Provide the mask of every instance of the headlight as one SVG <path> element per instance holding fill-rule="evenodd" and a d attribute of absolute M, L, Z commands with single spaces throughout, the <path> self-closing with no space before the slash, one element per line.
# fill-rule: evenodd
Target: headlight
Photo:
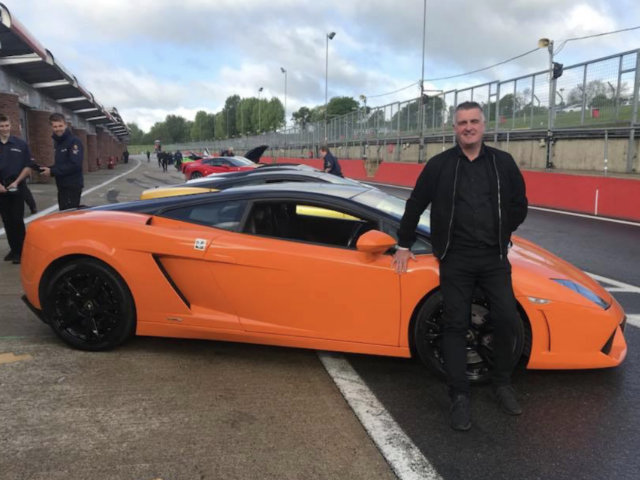
<path fill-rule="evenodd" d="M 609 308 L 610 304 L 590 290 L 582 285 L 570 280 L 564 279 L 551 279 L 554 281 L 576 292 L 604 309 Z"/>

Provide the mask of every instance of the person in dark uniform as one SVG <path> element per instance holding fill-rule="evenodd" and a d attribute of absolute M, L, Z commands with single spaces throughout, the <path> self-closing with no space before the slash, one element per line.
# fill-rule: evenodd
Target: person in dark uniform
<path fill-rule="evenodd" d="M 147 150 L 146 153 L 148 164 L 150 161 L 150 155 L 151 155 L 150 151 Z"/>
<path fill-rule="evenodd" d="M 451 427 L 456 430 L 467 430 L 471 428 L 470 391 L 467 375 L 467 337 L 471 315 L 472 297 L 477 286 L 482 290 L 489 305 L 493 327 L 493 362 L 491 375 L 495 396 L 502 410 L 511 415 L 519 415 L 522 411 L 511 384 L 511 375 L 514 365 L 510 341 L 513 337 L 518 319 L 516 304 L 512 287 L 511 268 L 507 255 L 511 235 L 525 219 L 528 205 L 524 180 L 512 156 L 508 153 L 483 144 L 485 121 L 481 106 L 475 102 L 464 102 L 456 107 L 454 128 L 457 141 L 456 146 L 430 159 L 423 169 L 407 202 L 398 232 L 398 245 L 393 262 L 398 273 L 406 273 L 408 261 L 413 258 L 410 248 L 416 237 L 415 231 L 421 215 L 430 204 L 431 238 L 434 255 L 439 259 L 440 285 L 444 304 L 442 349 L 451 403 L 450 418 Z"/>
<path fill-rule="evenodd" d="M 55 153 L 54 164 L 50 167 L 41 167 L 41 173 L 45 176 L 55 177 L 58 191 L 58 199 L 59 211 L 79 207 L 81 194 L 83 187 L 83 146 L 80 140 L 70 130 L 63 115 L 59 113 L 53 113 L 49 118 L 53 133 L 52 137 L 54 141 Z"/>
<path fill-rule="evenodd" d="M 322 146 L 320 149 L 320 157 L 324 159 L 324 163 L 323 170 L 328 173 L 338 176 L 343 177 L 340 165 L 337 158 L 331 154 L 327 146 Z"/>
<path fill-rule="evenodd" d="M 158 155 L 160 156 L 163 172 L 167 172 L 168 164 L 170 153 L 161 151 Z"/>
<path fill-rule="evenodd" d="M 123 163 L 127 164 L 129 160 L 129 154 L 128 149 L 125 148 L 125 149 L 122 155 L 123 159 Z"/>
<path fill-rule="evenodd" d="M 180 150 L 177 150 L 174 155 L 175 166 L 178 171 L 182 170 L 181 169 L 181 165 L 183 158 L 183 156 Z"/>
<path fill-rule="evenodd" d="M 22 140 L 10 134 L 11 126 L 9 118 L 5 114 L 0 114 L 0 213 L 6 233 L 10 249 L 9 253 L 4 257 L 4 261 L 11 261 L 15 264 L 19 264 L 25 236 L 24 211 L 25 198 L 24 193 L 25 186 L 24 181 L 31 171 L 31 167 L 35 166 L 31 159 L 31 154 L 27 144 Z"/>

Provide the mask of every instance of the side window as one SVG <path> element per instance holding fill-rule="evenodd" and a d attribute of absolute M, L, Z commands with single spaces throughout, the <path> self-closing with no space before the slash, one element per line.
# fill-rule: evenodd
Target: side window
<path fill-rule="evenodd" d="M 246 201 L 229 201 L 227 202 L 220 202 L 194 205 L 173 209 L 164 212 L 160 215 L 167 218 L 233 231 L 237 231 L 245 209 Z"/>
<path fill-rule="evenodd" d="M 362 234 L 372 229 L 378 228 L 378 222 L 358 217 L 342 211 L 305 203 L 289 202 L 260 202 L 253 205 L 244 228 L 245 233 L 346 248 L 355 249 L 357 240 Z"/>

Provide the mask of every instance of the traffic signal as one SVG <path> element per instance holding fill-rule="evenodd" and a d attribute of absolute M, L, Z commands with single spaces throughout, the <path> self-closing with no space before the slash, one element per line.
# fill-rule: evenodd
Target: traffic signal
<path fill-rule="evenodd" d="M 555 62 L 553 62 L 552 76 L 553 80 L 558 78 L 562 75 L 563 71 L 563 64 Z"/>

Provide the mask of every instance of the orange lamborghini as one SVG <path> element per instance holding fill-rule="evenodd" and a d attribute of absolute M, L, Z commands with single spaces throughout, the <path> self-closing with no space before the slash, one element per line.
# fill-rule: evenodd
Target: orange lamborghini
<path fill-rule="evenodd" d="M 70 346 L 87 350 L 102 350 L 116 347 L 134 334 L 143 335 L 221 340 L 405 357 L 416 355 L 427 365 L 442 373 L 441 334 L 442 302 L 438 286 L 438 264 L 431 252 L 428 211 L 422 217 L 413 251 L 417 257 L 406 274 L 397 275 L 391 265 L 396 231 L 405 201 L 375 189 L 351 185 L 292 183 L 234 188 L 217 192 L 155 199 L 59 213 L 37 219 L 28 226 L 20 271 L 27 304 Z M 618 366 L 626 357 L 625 314 L 614 298 L 586 274 L 529 241 L 515 237 L 509 253 L 520 317 L 512 342 L 514 362 L 524 356 L 529 369 L 597 368 Z M 469 321 L 467 373 L 473 382 L 487 380 L 492 354 L 491 306 L 478 291 Z"/>

